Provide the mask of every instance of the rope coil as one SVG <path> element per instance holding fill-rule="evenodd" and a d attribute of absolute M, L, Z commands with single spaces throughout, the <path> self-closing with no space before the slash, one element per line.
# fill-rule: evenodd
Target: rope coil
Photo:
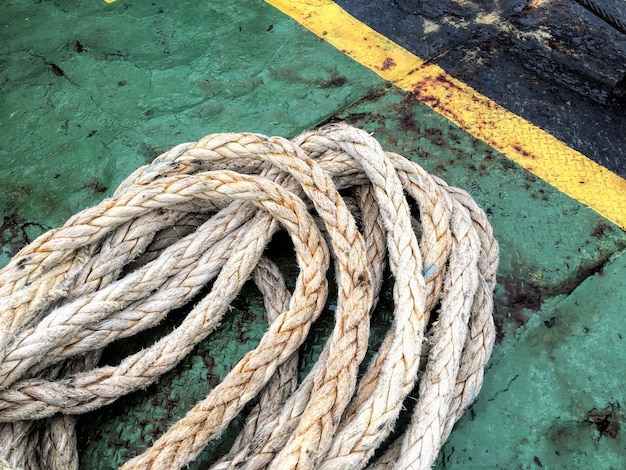
<path fill-rule="evenodd" d="M 128 177 L 110 198 L 71 217 L 64 226 L 44 234 L 15 255 L 0 275 L 0 467 L 67 469 L 78 467 L 74 416 L 99 408 L 128 393 L 148 386 L 173 367 L 216 328 L 245 282 L 252 277 L 263 295 L 269 326 L 258 346 L 243 357 L 219 385 L 143 453 L 127 462 L 122 469 L 181 469 L 225 429 L 249 401 L 259 397 L 232 449 L 211 468 L 381 468 L 430 468 L 455 423 L 478 393 L 495 337 L 492 296 L 499 251 L 485 214 L 465 191 L 450 186 L 400 155 L 384 151 L 369 133 L 343 124 L 332 124 L 288 140 L 249 133 L 209 135 L 198 142 L 178 145 Z M 123 359 L 117 366 L 97 366 L 104 346 L 158 324 L 170 311 L 186 304 L 211 282 L 210 292 L 192 307 L 181 325 L 149 347 Z M 298 384 L 298 349 L 326 304 L 331 260 L 335 270 L 337 297 L 334 329 L 312 371 Z M 388 333 L 361 377 L 358 370 L 368 348 L 370 323 L 387 269 L 393 274 L 394 319 Z M 274 233 L 282 227 L 291 236 L 300 272 L 290 293 L 279 269 L 263 252 Z M 409 427 L 381 453 L 373 454 L 391 433 L 404 401 L 418 383 L 418 396 Z M 407 196 L 414 201 L 419 213 L 412 215 Z"/>

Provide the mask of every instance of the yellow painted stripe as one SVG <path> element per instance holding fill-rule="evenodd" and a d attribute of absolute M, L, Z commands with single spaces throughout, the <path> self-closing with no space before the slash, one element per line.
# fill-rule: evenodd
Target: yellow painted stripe
<path fill-rule="evenodd" d="M 426 62 L 362 23 L 330 0 L 265 0 L 344 53 L 400 88 L 410 93 L 475 137 L 483 140 L 509 158 L 569 196 L 588 206 L 623 229 L 626 229 L 626 180 L 584 156 L 545 131 L 507 110 L 467 85 L 444 72 L 440 67 Z"/>

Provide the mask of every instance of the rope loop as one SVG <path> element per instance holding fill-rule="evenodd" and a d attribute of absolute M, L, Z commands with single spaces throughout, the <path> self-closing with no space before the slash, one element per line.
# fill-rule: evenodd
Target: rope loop
<path fill-rule="evenodd" d="M 383 149 L 370 134 L 344 124 L 332 124 L 302 134 L 291 140 L 248 133 L 213 134 L 197 142 L 178 145 L 130 175 L 110 198 L 71 217 L 66 224 L 43 235 L 17 253 L 0 274 L 0 468 L 78 469 L 75 428 L 76 415 L 98 409 L 129 393 L 145 388 L 174 367 L 219 325 L 244 284 L 252 278 L 263 295 L 269 325 L 258 346 L 243 357 L 227 376 L 144 452 L 124 464 L 123 469 L 171 469 L 185 467 L 255 398 L 243 429 L 228 453 L 215 462 L 212 468 L 318 468 L 326 470 L 364 468 L 430 468 L 452 428 L 479 391 L 495 337 L 492 296 L 499 250 L 485 215 L 468 194 L 427 173 L 417 163 Z M 189 310 L 181 324 L 164 337 L 113 366 L 98 365 L 105 346 L 156 325 L 173 310 L 187 305 Z M 334 328 L 310 372 L 298 382 L 298 352 L 314 322 L 326 308 L 330 282 L 337 293 Z M 388 273 L 392 274 L 393 322 L 370 362 L 363 364 L 370 340 L 370 321 L 376 322 L 378 298 Z M 299 271 L 293 289 L 289 290 L 279 266 L 266 255 L 266 246 L 279 229 L 291 238 Z M 408 427 L 388 441 L 407 396 L 416 401 Z"/>

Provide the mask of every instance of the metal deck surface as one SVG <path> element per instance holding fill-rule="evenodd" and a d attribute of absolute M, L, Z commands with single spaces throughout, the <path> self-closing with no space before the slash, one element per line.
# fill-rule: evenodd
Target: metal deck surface
<path fill-rule="evenodd" d="M 366 2 L 342 0 L 339 4 L 362 21 L 420 57 L 441 67 L 506 108 L 549 132 L 575 149 L 622 176 L 626 176 L 626 103 L 622 89 L 626 75 L 626 35 L 617 30 L 573 0 L 557 1 L 528 1 L 510 0 L 501 2 L 449 0 L 438 2 L 398 1 Z M 626 23 L 626 3 L 621 0 L 601 0 L 592 2 L 621 23 Z"/>
<path fill-rule="evenodd" d="M 21 0 L 6 2 L 0 24 L 0 266 L 28 241 L 109 195 L 127 175 L 177 143 L 197 140 L 208 133 L 249 131 L 288 137 L 327 121 L 341 120 L 370 131 L 386 148 L 405 155 L 451 184 L 467 189 L 488 214 L 502 250 L 495 298 L 498 339 L 479 397 L 454 430 L 438 461 L 437 468 L 626 468 L 626 400 L 623 365 L 626 360 L 626 162 L 626 119 L 618 85 L 626 72 L 626 39 L 573 1 L 443 2 L 261 1 L 205 2 L 59 1 L 34 3 Z M 111 469 L 138 453 L 212 389 L 242 355 L 257 345 L 265 329 L 262 302 L 253 287 L 243 292 L 220 331 L 201 343 L 188 358 L 154 385 L 80 419 L 81 469 Z M 164 333 L 161 329 L 111 346 L 103 360 L 112 363 Z M 189 468 L 204 468 L 226 449 L 231 434 L 208 448 Z M 318 340 L 306 344 L 302 354 L 310 360 L 318 351 L 328 325 L 321 324 Z"/>

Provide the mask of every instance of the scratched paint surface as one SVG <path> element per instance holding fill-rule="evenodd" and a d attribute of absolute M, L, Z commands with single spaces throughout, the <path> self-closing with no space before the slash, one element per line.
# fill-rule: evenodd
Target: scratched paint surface
<path fill-rule="evenodd" d="M 178 10 L 167 3 L 91 2 L 77 6 L 70 2 L 30 4 L 10 3 L 11 23 L 0 24 L 5 53 L 0 56 L 2 79 L 0 163 L 0 242 L 3 252 L 2 264 L 21 245 L 81 209 L 102 200 L 131 171 L 173 145 L 216 131 L 252 131 L 289 136 L 329 119 L 341 119 L 374 133 L 385 147 L 416 159 L 428 170 L 454 184 L 468 189 L 490 216 L 503 251 L 496 295 L 498 342 L 481 396 L 453 433 L 438 464 L 440 468 L 472 468 L 476 461 L 500 468 L 589 463 L 600 451 L 608 466 L 625 466 L 623 419 L 626 400 L 614 372 L 623 364 L 624 310 L 623 284 L 625 235 L 622 230 L 541 181 L 407 94 L 389 85 L 266 4 L 241 0 L 224 6 L 191 2 Z M 237 359 L 256 345 L 267 324 L 257 289 L 248 284 L 220 331 L 199 345 L 188 358 L 154 385 L 80 419 L 81 469 L 111 469 L 142 450 L 221 380 Z M 183 310 L 171 316 L 159 328 L 109 348 L 103 360 L 111 364 L 168 331 L 180 320 Z M 302 374 L 316 358 L 332 325 L 332 295 L 328 308 L 302 349 Z M 237 429 L 236 424 L 222 440 L 210 446 L 190 468 L 203 468 L 226 450 Z M 372 343 L 383 336 L 392 306 L 390 290 L 384 291 Z M 274 253 L 290 281 L 297 271 L 287 253 Z"/>
<path fill-rule="evenodd" d="M 383 81 L 320 40 L 313 40 L 304 29 L 263 2 L 231 2 L 226 6 L 189 2 L 179 9 L 167 3 L 97 2 L 42 2 L 34 10 L 31 3 L 17 1 L 5 6 L 7 12 L 0 20 L 2 95 L 0 102 L 0 188 L 0 265 L 4 265 L 17 249 L 41 233 L 66 221 L 70 216 L 110 195 L 124 177 L 172 146 L 216 132 L 259 132 L 271 135 L 292 136 L 321 122 L 337 110 L 366 94 L 370 87 Z"/>

